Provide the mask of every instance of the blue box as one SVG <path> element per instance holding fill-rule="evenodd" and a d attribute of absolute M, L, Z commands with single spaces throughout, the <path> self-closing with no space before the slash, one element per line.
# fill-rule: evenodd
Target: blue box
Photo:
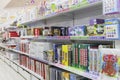
<path fill-rule="evenodd" d="M 116 40 L 120 39 L 120 20 L 118 19 L 106 19 L 105 22 L 105 29 L 106 33 L 105 31 L 106 37 L 106 39 L 112 39 Z"/>

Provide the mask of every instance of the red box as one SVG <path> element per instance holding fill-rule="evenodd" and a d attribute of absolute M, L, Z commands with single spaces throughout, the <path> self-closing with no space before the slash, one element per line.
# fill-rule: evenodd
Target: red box
<path fill-rule="evenodd" d="M 15 31 L 10 31 L 9 33 L 9 37 L 19 37 L 19 34 Z"/>
<path fill-rule="evenodd" d="M 34 33 L 34 36 L 37 36 L 42 35 L 42 29 L 40 28 L 35 28 L 33 29 Z"/>

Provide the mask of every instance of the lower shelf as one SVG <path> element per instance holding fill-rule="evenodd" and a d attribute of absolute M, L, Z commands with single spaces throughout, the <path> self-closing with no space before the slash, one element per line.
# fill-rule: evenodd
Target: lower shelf
<path fill-rule="evenodd" d="M 31 75 L 35 76 L 38 80 L 44 80 L 42 77 L 34 72 L 23 66 L 14 61 L 11 60 L 4 55 L 0 54 L 0 58 L 3 60 L 13 68 L 15 67 L 15 65 L 19 66 L 19 68 L 20 68 L 27 72 Z M 16 69 L 15 68 L 15 70 L 16 70 Z"/>
<path fill-rule="evenodd" d="M 74 73 L 78 75 L 80 75 L 93 80 L 101 80 L 99 76 L 91 74 L 87 72 L 80 71 L 80 70 L 72 67 L 68 67 L 60 64 L 55 64 L 51 63 L 51 65 L 57 67 L 68 71 Z"/>
<path fill-rule="evenodd" d="M 119 78 L 114 78 L 102 75 L 103 74 L 96 75 L 90 74 L 92 73 L 84 72 L 76 68 L 66 66 L 59 64 L 51 63 L 47 61 L 35 58 L 36 57 L 30 56 L 30 55 L 23 52 L 12 49 L 7 48 L 7 49 L 17 53 L 18 54 L 26 55 L 27 56 L 37 61 L 39 61 L 47 64 L 58 68 L 63 69 L 72 73 L 74 73 L 85 77 L 93 80 L 120 80 L 120 76 Z M 18 65 L 22 68 L 31 73 L 32 74 L 34 74 L 34 76 L 39 77 L 41 79 L 42 79 L 39 75 L 34 72 L 30 70 L 25 67 L 18 64 L 16 65 Z"/>

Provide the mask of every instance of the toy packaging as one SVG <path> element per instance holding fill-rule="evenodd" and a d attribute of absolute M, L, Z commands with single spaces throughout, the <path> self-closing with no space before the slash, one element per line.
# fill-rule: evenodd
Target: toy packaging
<path fill-rule="evenodd" d="M 105 31 L 106 37 L 106 39 L 120 39 L 120 31 L 119 33 L 120 29 L 120 20 L 118 19 L 106 19 L 105 22 L 105 29 L 106 33 Z"/>
<path fill-rule="evenodd" d="M 35 57 L 39 59 L 43 59 L 44 57 L 44 56 L 43 52 L 46 51 L 53 49 L 52 48 L 52 44 L 47 42 L 30 42 L 29 49 L 29 53 L 30 55 Z M 51 53 L 51 55 L 52 55 L 52 54 Z"/>
<path fill-rule="evenodd" d="M 61 34 L 61 32 L 60 27 L 58 27 L 52 26 L 51 29 L 53 36 L 60 36 Z"/>
<path fill-rule="evenodd" d="M 45 65 L 45 80 L 49 80 L 50 78 L 50 76 L 49 73 L 50 75 L 49 70 L 50 69 L 49 65 Z"/>
<path fill-rule="evenodd" d="M 42 30 L 44 29 L 40 28 L 34 28 L 33 30 L 34 32 L 34 36 L 37 36 L 42 35 Z"/>
<path fill-rule="evenodd" d="M 82 44 L 78 46 L 80 47 L 79 51 L 79 59 L 80 63 L 79 61 L 79 67 L 82 68 L 82 69 L 87 71 L 88 69 L 88 49 L 89 45 L 87 44 Z"/>
<path fill-rule="evenodd" d="M 100 70 L 100 63 L 99 65 L 100 61 L 100 57 L 98 49 L 91 49 L 93 48 L 89 49 L 89 72 L 93 74 L 98 75 Z"/>
<path fill-rule="evenodd" d="M 42 0 L 39 7 L 38 14 L 42 16 L 41 17 L 45 16 L 46 6 L 45 2 L 46 4 L 46 0 Z"/>
<path fill-rule="evenodd" d="M 86 34 L 86 26 L 76 26 L 74 29 L 75 33 L 75 36 L 85 36 Z"/>
<path fill-rule="evenodd" d="M 34 71 L 35 71 L 35 60 L 31 59 L 30 63 L 31 61 L 31 70 Z"/>
<path fill-rule="evenodd" d="M 68 28 L 66 27 L 61 27 L 61 36 L 68 36 Z"/>
<path fill-rule="evenodd" d="M 78 62 L 79 58 L 78 60 L 79 55 L 78 57 L 78 50 L 76 42 L 75 44 L 72 44 L 72 67 L 78 67 Z"/>
<path fill-rule="evenodd" d="M 69 36 L 75 36 L 75 32 L 74 27 L 69 27 L 68 30 Z"/>
<path fill-rule="evenodd" d="M 88 0 L 72 0 L 72 6 L 69 8 L 75 9 L 79 8 L 88 4 Z"/>
<path fill-rule="evenodd" d="M 69 74 L 70 76 L 69 72 L 62 72 L 62 80 L 69 80 Z"/>
<path fill-rule="evenodd" d="M 105 22 L 104 19 L 90 19 L 90 20 L 89 24 L 92 25 L 99 24 L 103 24 Z"/>
<path fill-rule="evenodd" d="M 29 36 L 34 35 L 34 28 L 27 28 L 27 36 Z"/>
<path fill-rule="evenodd" d="M 86 34 L 86 26 L 75 26 L 73 27 L 69 27 L 68 30 L 69 36 L 85 36 Z"/>
<path fill-rule="evenodd" d="M 75 67 L 79 67 L 79 59 L 78 48 L 78 44 L 73 44 L 73 66 Z"/>
<path fill-rule="evenodd" d="M 101 68 L 102 78 L 105 79 L 107 77 L 113 78 L 117 79 L 119 77 L 118 73 L 119 75 L 120 67 L 119 69 L 120 65 L 119 66 L 120 62 L 119 64 L 120 57 L 120 53 L 119 55 L 120 51 L 119 49 L 102 48 L 100 48 L 100 52 L 102 61 L 101 64 Z"/>
<path fill-rule="evenodd" d="M 61 51 L 59 50 L 60 48 L 59 47 L 63 46 L 60 44 L 53 44 L 54 57 L 54 62 L 57 63 L 58 63 L 58 60 L 60 64 L 60 55 Z"/>
<path fill-rule="evenodd" d="M 57 12 L 57 4 L 55 0 L 51 2 L 51 14 L 55 14 L 53 13 Z"/>
<path fill-rule="evenodd" d="M 50 0 L 47 0 L 46 3 L 46 7 L 45 16 L 47 16 L 51 14 L 51 4 Z"/>
<path fill-rule="evenodd" d="M 64 10 L 63 11 L 69 10 L 69 0 L 64 0 L 63 4 L 63 8 Z"/>
<path fill-rule="evenodd" d="M 120 13 L 120 0 L 103 0 L 103 14 L 106 14 L 104 15 L 109 14 L 115 14 Z"/>
<path fill-rule="evenodd" d="M 94 26 L 87 26 L 87 35 L 90 36 L 94 36 L 95 35 L 94 31 L 95 31 L 94 27 L 95 28 Z"/>
<path fill-rule="evenodd" d="M 42 32 L 43 36 L 48 36 L 49 34 L 49 27 L 44 27 Z"/>
<path fill-rule="evenodd" d="M 58 11 L 56 12 L 62 12 L 68 10 L 69 10 L 69 0 L 57 0 L 57 5 Z"/>
<path fill-rule="evenodd" d="M 51 29 L 52 35 L 55 36 L 68 36 L 68 28 L 66 27 L 52 26 Z"/>
<path fill-rule="evenodd" d="M 69 47 L 71 47 L 71 45 L 62 45 L 62 64 L 66 66 L 70 65 L 69 64 L 68 57 L 69 52 L 68 54 L 69 50 Z"/>
<path fill-rule="evenodd" d="M 36 61 L 35 66 L 36 64 L 35 70 L 36 68 L 36 73 L 39 74 L 40 70 L 40 66 L 38 61 Z"/>
<path fill-rule="evenodd" d="M 72 44 L 69 48 L 68 55 L 69 66 L 72 66 L 73 57 L 72 50 Z"/>
<path fill-rule="evenodd" d="M 98 24 L 91 26 L 87 26 L 87 35 L 90 36 L 105 36 L 105 28 L 103 24 Z"/>
<path fill-rule="evenodd" d="M 79 68 L 86 71 L 88 70 L 88 49 L 89 45 L 87 44 L 80 44 L 74 43 L 76 44 L 72 44 L 72 56 L 71 54 L 72 58 L 72 62 L 71 66 L 74 67 Z"/>

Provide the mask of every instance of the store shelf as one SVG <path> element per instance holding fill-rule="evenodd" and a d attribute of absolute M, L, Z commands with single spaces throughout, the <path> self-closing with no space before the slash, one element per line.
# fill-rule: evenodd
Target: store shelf
<path fill-rule="evenodd" d="M 29 73 L 33 75 L 41 80 L 44 80 L 41 76 L 34 72 L 21 65 L 16 62 L 11 60 L 4 55 L 1 55 L 0 53 L 1 56 L 7 59 L 11 62 L 18 66 Z"/>
<path fill-rule="evenodd" d="M 31 39 L 35 37 L 36 36 L 22 36 L 19 38 Z"/>
<path fill-rule="evenodd" d="M 7 48 L 7 50 L 12 51 L 19 54 L 27 56 L 30 56 L 28 55 L 30 54 L 26 53 L 13 49 Z"/>
<path fill-rule="evenodd" d="M 79 69 L 67 66 L 66 66 L 59 64 L 55 64 L 51 63 L 51 65 L 57 67 L 61 69 L 66 70 L 70 72 L 74 73 L 78 75 L 80 75 L 93 80 L 100 80 L 100 77 L 98 75 L 94 75 L 87 72 L 85 72 Z"/>
<path fill-rule="evenodd" d="M 65 42 L 70 43 L 68 42 L 72 43 L 70 42 L 76 42 L 90 44 L 96 43 L 99 44 L 112 44 L 114 40 L 105 39 L 105 37 L 100 36 L 102 37 L 98 36 L 93 37 L 85 36 L 41 36 L 33 38 L 34 41 L 46 41 L 50 42 L 48 41 L 55 42 Z"/>
<path fill-rule="evenodd" d="M 68 9 L 58 12 L 52 13 L 54 14 L 49 14 L 49 15 L 36 19 L 23 22 L 20 24 L 25 25 L 29 24 L 39 21 L 41 21 L 49 19 L 60 16 L 69 14 L 73 14 L 74 12 L 78 11 L 88 8 L 92 7 L 90 8 L 95 7 L 97 7 L 102 5 L 102 1 L 96 1 L 98 2 L 90 3 L 85 5 L 79 6 L 75 8 L 72 8 Z"/>
<path fill-rule="evenodd" d="M 99 75 L 94 75 L 88 72 L 86 72 L 77 68 L 66 66 L 65 66 L 61 64 L 52 63 L 48 61 L 37 58 L 26 53 L 16 50 L 7 48 L 3 46 L 5 48 L 18 54 L 21 54 L 27 56 L 32 59 L 37 60 L 35 61 L 39 61 L 52 66 L 65 70 L 71 72 L 85 77 L 93 80 L 102 80 L 107 79 L 103 77 L 102 77 Z M 36 75 L 35 76 L 40 78 L 39 75 L 30 70 L 25 67 L 20 65 L 22 67 L 20 68 L 22 68 L 26 70 L 32 74 Z M 117 80 L 115 78 L 111 78 L 106 76 L 108 78 L 110 79 L 108 80 Z M 18 63 L 14 62 L 15 63 L 18 65 L 19 65 Z M 101 79 L 101 78 L 102 78 L 103 79 Z"/>
<path fill-rule="evenodd" d="M 32 74 L 36 77 L 40 79 L 40 80 L 44 80 L 41 76 L 32 71 L 21 65 L 20 64 L 21 68 L 22 68 L 26 70 L 28 70 L 26 71 Z"/>
<path fill-rule="evenodd" d="M 30 57 L 31 58 L 35 60 L 42 62 L 49 65 L 54 66 L 66 70 L 66 71 L 69 71 L 73 73 L 92 79 L 92 80 L 99 80 L 98 78 L 100 77 L 94 75 L 87 72 L 84 72 L 79 70 L 80 69 L 72 68 L 72 67 L 68 67 L 60 64 L 55 64 L 55 63 L 52 63 L 45 60 L 38 59 L 34 57 L 20 51 L 18 51 L 13 49 L 8 49 L 14 51 L 14 52 L 18 52 L 18 54 L 23 54 Z M 25 67 L 20 65 L 24 69 L 33 74 L 34 74 L 34 72 L 26 68 Z M 18 66 L 19 64 L 16 63 Z M 36 76 L 38 76 L 37 74 Z M 14 63 L 15 63 L 15 62 Z"/>

